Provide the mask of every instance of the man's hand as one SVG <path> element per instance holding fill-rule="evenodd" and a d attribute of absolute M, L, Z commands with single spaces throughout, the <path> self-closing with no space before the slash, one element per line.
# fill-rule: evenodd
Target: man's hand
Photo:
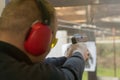
<path fill-rule="evenodd" d="M 80 52 L 82 55 L 85 61 L 87 61 L 89 57 L 89 52 L 86 46 L 87 45 L 80 43 L 82 44 L 78 43 L 80 44 L 71 44 L 66 51 L 66 57 L 70 57 L 71 56 L 76 52 Z"/>

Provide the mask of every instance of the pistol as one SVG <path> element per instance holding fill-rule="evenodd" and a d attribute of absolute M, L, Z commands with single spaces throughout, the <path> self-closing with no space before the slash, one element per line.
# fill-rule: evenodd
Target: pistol
<path fill-rule="evenodd" d="M 81 42 L 87 42 L 88 40 L 87 36 L 85 35 L 78 34 L 74 34 L 72 38 L 71 37 L 72 44 L 75 44 Z"/>

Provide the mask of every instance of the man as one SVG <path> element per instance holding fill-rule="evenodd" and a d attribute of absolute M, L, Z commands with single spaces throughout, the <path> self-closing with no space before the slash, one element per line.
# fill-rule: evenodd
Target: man
<path fill-rule="evenodd" d="M 87 48 L 83 45 L 77 45 L 79 44 L 71 45 L 69 49 L 66 57 L 55 58 L 51 58 L 45 59 L 46 56 L 49 52 L 51 48 L 52 43 L 54 43 L 56 31 L 57 30 L 56 25 L 55 9 L 46 1 L 44 0 L 11 0 L 11 1 L 5 8 L 0 18 L 0 80 L 81 80 L 82 78 L 82 74 L 84 70 L 84 66 L 86 59 L 87 61 L 88 55 Z M 36 46 L 40 47 L 41 50 L 41 46 L 38 46 L 42 39 L 44 41 L 44 37 L 46 41 L 49 39 L 49 41 L 45 43 L 44 44 L 48 43 L 44 50 L 36 52 Z M 41 34 L 37 26 L 34 30 L 32 29 L 34 25 L 38 25 L 42 25 L 43 29 L 48 30 L 46 31 L 44 36 L 39 36 L 38 34 L 39 34 L 42 35 L 44 32 Z M 38 39 L 39 43 L 38 41 L 36 45 L 32 44 L 32 45 L 33 46 L 29 45 L 29 35 L 30 37 L 32 33 L 33 34 L 32 38 L 37 39 Z M 34 38 L 34 33 L 38 36 Z M 33 49 L 35 46 L 35 50 Z M 42 26 L 38 27 L 41 28 L 41 27 Z M 50 36 L 47 35 L 51 34 L 50 35 Z M 37 41 L 32 41 L 35 42 Z"/>

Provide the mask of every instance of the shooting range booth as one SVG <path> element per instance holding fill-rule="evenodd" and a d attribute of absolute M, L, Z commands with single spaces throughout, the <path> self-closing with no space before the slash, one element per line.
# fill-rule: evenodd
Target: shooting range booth
<path fill-rule="evenodd" d="M 89 36 L 88 36 L 90 41 L 95 41 L 96 43 L 96 35 L 94 35 L 94 27 L 94 25 L 96 29 L 95 30 L 100 30 L 105 33 L 105 34 L 110 35 L 116 36 L 116 35 L 120 36 L 120 29 L 119 24 L 120 20 L 116 17 L 119 16 L 120 16 L 119 12 L 120 10 L 118 9 L 120 2 L 120 0 L 48 0 L 49 2 L 53 4 L 56 9 L 57 7 L 57 11 L 59 11 L 59 7 L 60 9 L 61 7 L 64 13 L 64 14 L 59 13 L 60 17 L 58 15 L 58 19 L 62 19 L 63 20 L 58 20 L 59 25 L 62 25 L 63 26 L 67 24 L 68 23 L 70 23 L 70 25 L 75 23 L 84 24 L 84 26 L 88 26 L 90 27 L 85 27 L 83 28 Z M 96 64 L 96 68 L 94 72 L 88 71 L 88 80 L 97 80 L 97 66 Z M 114 74 L 116 77 L 116 64 L 115 59 L 116 61 L 116 56 L 115 47 L 114 48 Z M 72 12 L 71 12 L 67 14 L 65 13 L 68 12 L 70 7 L 77 7 L 77 9 L 79 9 L 76 13 L 74 9 Z M 107 17 L 110 17 L 111 21 L 108 21 Z M 116 34 L 114 35 L 113 35 L 113 31 Z M 112 43 L 115 45 L 115 41 Z M 114 19 L 111 19 L 111 15 L 112 17 Z M 108 29 L 109 31 L 106 33 L 106 32 Z M 67 9 L 63 10 L 65 9 L 64 8 L 69 8 Z M 116 30 L 115 32 L 112 30 Z M 80 15 L 75 15 L 78 14 Z M 66 16 L 61 16 L 64 15 Z M 91 27 L 92 24 L 92 29 Z M 68 27 L 69 27 L 69 26 L 65 26 Z M 76 20 L 75 18 L 76 16 Z M 71 14 L 73 15 L 70 15 Z M 76 26 L 75 27 L 76 29 Z M 104 35 L 103 36 L 104 38 Z"/>

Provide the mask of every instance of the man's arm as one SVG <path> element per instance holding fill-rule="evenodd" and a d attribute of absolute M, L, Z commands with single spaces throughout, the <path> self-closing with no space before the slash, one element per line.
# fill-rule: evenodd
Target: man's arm
<path fill-rule="evenodd" d="M 64 71 L 63 72 L 67 75 L 65 75 L 67 79 L 68 80 L 82 80 L 82 75 L 84 70 L 85 62 L 83 56 L 78 52 L 76 52 L 64 63 L 63 68 Z M 69 73 L 69 74 L 68 75 L 68 73 Z"/>
<path fill-rule="evenodd" d="M 82 75 L 84 70 L 85 63 L 83 57 L 79 52 L 75 52 L 71 57 L 67 59 L 66 57 L 61 57 L 57 58 L 53 57 L 55 58 L 47 58 L 45 61 L 45 63 L 54 65 L 58 67 L 62 67 L 60 69 L 63 71 L 67 80 L 81 80 L 82 79 Z"/>
<path fill-rule="evenodd" d="M 61 56 L 63 57 L 58 57 L 46 58 L 44 62 L 48 64 L 51 64 L 57 66 L 55 67 L 59 67 L 62 66 L 67 59 L 65 56 Z"/>

